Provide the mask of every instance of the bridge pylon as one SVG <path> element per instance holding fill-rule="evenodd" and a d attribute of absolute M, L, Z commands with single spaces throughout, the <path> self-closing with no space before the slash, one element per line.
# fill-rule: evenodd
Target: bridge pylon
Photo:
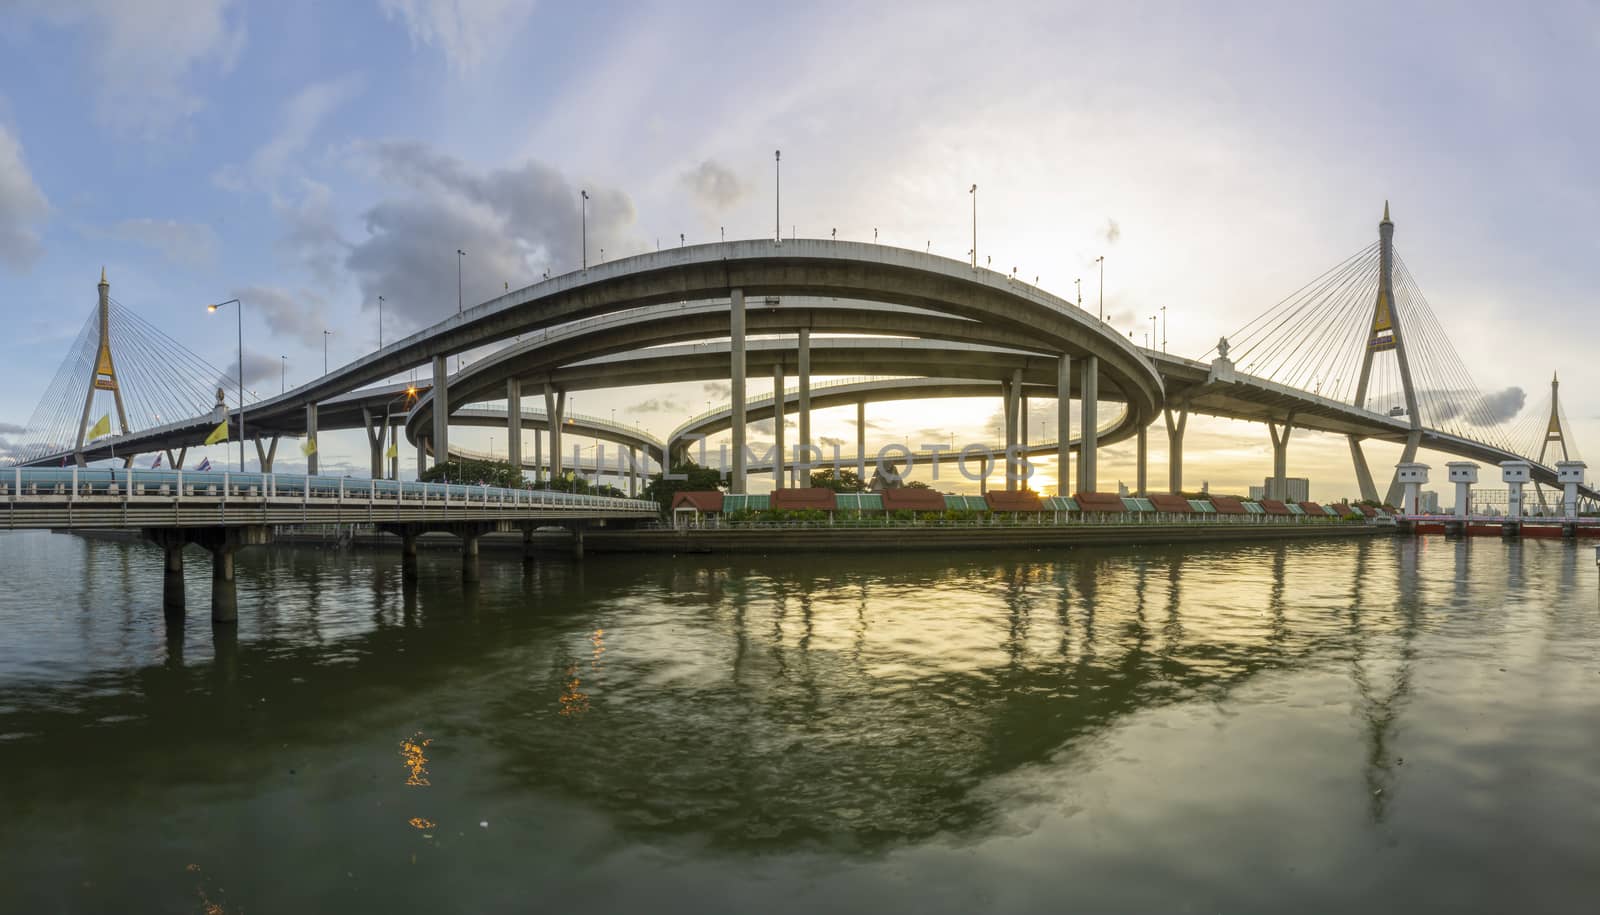
<path fill-rule="evenodd" d="M 121 434 L 127 435 L 129 431 L 128 420 L 112 354 L 109 324 L 109 285 L 103 266 L 98 288 L 98 344 L 78 426 L 74 455 L 76 463 L 82 467 L 85 463 L 83 453 L 96 391 L 108 391 L 112 394 Z M 131 466 L 132 455 L 125 458 L 125 464 Z"/>
<path fill-rule="evenodd" d="M 1393 275 L 1394 250 L 1393 243 L 1394 225 L 1390 217 L 1388 201 L 1385 201 L 1383 217 L 1379 224 L 1380 245 L 1379 283 L 1371 322 L 1364 349 L 1354 405 L 1366 410 L 1368 389 L 1374 357 L 1379 353 L 1392 350 L 1396 357 L 1405 401 L 1409 427 L 1400 464 L 1413 463 L 1421 441 L 1422 421 L 1406 348 L 1401 319 L 1394 294 Z M 1363 499 L 1378 501 L 1378 493 L 1358 437 L 1351 435 L 1349 441 L 1358 482 Z M 1397 471 L 1391 482 L 1384 500 L 1388 504 L 1398 504 L 1403 489 Z"/>
<path fill-rule="evenodd" d="M 1546 463 L 1546 457 L 1553 442 L 1560 448 L 1559 459 L 1564 462 L 1573 460 L 1569 451 L 1559 403 L 1559 375 L 1553 372 L 1551 386 L 1550 411 L 1546 427 L 1542 437 L 1537 462 L 1542 465 Z M 1547 511 L 1543 488 L 1536 481 L 1535 493 L 1541 512 Z"/>

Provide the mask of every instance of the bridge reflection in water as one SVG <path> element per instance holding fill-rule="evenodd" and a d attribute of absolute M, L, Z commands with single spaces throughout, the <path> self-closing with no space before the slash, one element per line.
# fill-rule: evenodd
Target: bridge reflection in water
<path fill-rule="evenodd" d="M 793 559 L 640 558 L 487 564 L 482 582 L 463 586 L 451 556 L 426 556 L 414 582 L 380 554 L 281 549 L 241 558 L 238 587 L 272 595 L 236 629 L 164 629 L 155 548 L 30 534 L 5 539 L 7 556 L 51 555 L 56 569 L 0 596 L 0 774 L 10 806 L 0 857 L 25 875 L 18 909 L 101 908 L 119 898 L 188 904 L 200 865 L 209 899 L 246 910 L 491 907 L 516 899 L 675 909 L 809 910 L 840 892 L 921 910 L 1033 909 L 1067 897 L 1092 908 L 1194 906 L 1266 911 L 1287 894 L 1333 906 L 1420 886 L 1459 909 L 1510 895 L 1528 906 L 1594 886 L 1579 861 L 1597 851 L 1592 810 L 1600 787 L 1592 712 L 1600 629 L 1586 558 L 1561 543 L 1450 543 L 1437 539 L 972 556 L 816 556 Z M 1542 852 L 1534 861 L 1516 846 L 1536 831 Z"/>

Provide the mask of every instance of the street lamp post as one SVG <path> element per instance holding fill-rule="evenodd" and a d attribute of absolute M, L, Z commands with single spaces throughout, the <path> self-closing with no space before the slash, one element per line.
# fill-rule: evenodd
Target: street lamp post
<path fill-rule="evenodd" d="M 215 313 L 219 308 L 231 304 L 235 306 L 238 338 L 239 388 L 239 471 L 244 473 L 245 451 L 244 445 L 245 427 L 245 406 L 244 401 L 245 389 L 243 383 L 242 313 L 242 304 L 237 297 L 229 300 L 207 306 L 208 312 Z"/>
<path fill-rule="evenodd" d="M 775 150 L 775 241 L 781 245 L 781 150 Z"/>
<path fill-rule="evenodd" d="M 1161 321 L 1161 344 L 1163 353 L 1166 353 L 1167 343 L 1167 306 L 1164 305 L 1160 307 Z"/>
<path fill-rule="evenodd" d="M 583 270 L 587 270 L 587 245 L 586 212 L 587 201 L 589 197 L 587 190 L 583 188 L 580 192 L 581 243 L 581 266 Z"/>
<path fill-rule="evenodd" d="M 976 243 L 977 233 L 976 198 L 977 185 L 973 183 L 968 193 L 972 196 L 972 269 L 977 270 L 977 247 Z"/>
<path fill-rule="evenodd" d="M 384 423 L 384 428 L 391 441 L 391 447 L 395 447 L 398 455 L 397 443 L 394 430 L 390 422 L 391 410 L 395 402 L 414 399 L 417 393 L 415 385 L 408 385 L 406 390 L 396 397 L 391 399 L 385 404 Z M 396 470 L 392 475 L 398 481 L 398 457 L 396 457 L 394 466 Z"/>
<path fill-rule="evenodd" d="M 323 329 L 324 349 L 324 375 L 328 375 L 328 339 L 333 333 L 332 331 Z"/>
<path fill-rule="evenodd" d="M 1150 334 L 1150 338 L 1152 341 L 1156 340 L 1157 320 L 1157 315 L 1150 315 L 1150 320 L 1152 328 Z"/>
<path fill-rule="evenodd" d="M 1082 308 L 1081 285 L 1081 278 L 1075 278 L 1076 296 L 1077 305 L 1080 309 Z"/>
<path fill-rule="evenodd" d="M 466 252 L 458 248 L 457 252 L 458 256 L 458 316 L 463 313 L 462 282 L 462 261 Z M 459 372 L 461 368 L 461 357 L 459 353 L 457 355 L 457 371 Z"/>
<path fill-rule="evenodd" d="M 381 350 L 383 346 L 383 340 L 382 333 L 383 329 L 382 322 L 382 312 L 384 299 L 383 295 L 377 295 L 378 315 L 378 345 Z M 459 270 L 458 272 L 458 290 L 459 288 Z"/>
<path fill-rule="evenodd" d="M 1103 289 L 1104 255 L 1096 257 L 1096 261 L 1099 266 L 1099 320 L 1104 323 L 1103 294 Z"/>
<path fill-rule="evenodd" d="M 281 364 L 281 389 L 280 393 L 286 393 L 286 362 L 287 358 L 286 354 L 280 356 Z"/>

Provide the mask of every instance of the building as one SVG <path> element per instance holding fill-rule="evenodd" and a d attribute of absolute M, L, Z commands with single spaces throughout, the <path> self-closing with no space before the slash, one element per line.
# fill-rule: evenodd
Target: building
<path fill-rule="evenodd" d="M 1435 491 L 1424 490 L 1419 492 L 1418 503 L 1418 509 L 1420 513 L 1429 514 L 1441 514 L 1439 499 L 1439 494 Z"/>
<path fill-rule="evenodd" d="M 1270 498 L 1293 502 L 1300 502 L 1309 501 L 1309 479 L 1298 477 L 1286 477 L 1284 481 L 1287 493 L 1277 493 L 1274 484 L 1274 480 L 1270 477 L 1265 479 L 1262 487 L 1250 487 L 1251 499 Z"/>

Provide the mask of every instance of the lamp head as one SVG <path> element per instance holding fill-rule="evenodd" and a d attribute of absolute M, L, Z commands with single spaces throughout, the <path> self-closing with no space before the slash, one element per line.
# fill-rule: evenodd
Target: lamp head
<path fill-rule="evenodd" d="M 207 309 L 209 313 L 214 313 L 218 310 L 218 306 L 215 304 L 208 304 Z"/>

